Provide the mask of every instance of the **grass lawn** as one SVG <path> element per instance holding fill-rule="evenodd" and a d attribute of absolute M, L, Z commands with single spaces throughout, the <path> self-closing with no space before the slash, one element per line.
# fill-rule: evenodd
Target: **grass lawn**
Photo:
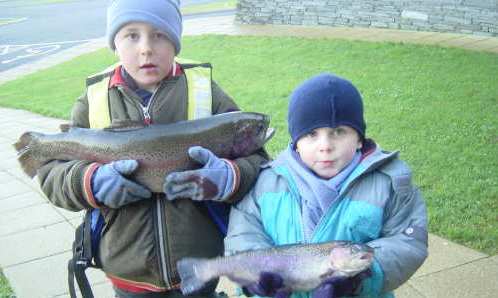
<path fill-rule="evenodd" d="M 7 280 L 0 269 L 0 297 L 3 298 L 15 298 L 15 297 L 11 288 Z"/>
<path fill-rule="evenodd" d="M 272 125 L 278 131 L 267 147 L 272 156 L 285 147 L 288 141 L 286 120 L 287 98 L 292 89 L 303 80 L 320 72 L 329 71 L 350 79 L 363 93 L 366 113 L 367 135 L 377 141 L 385 150 L 401 150 L 401 157 L 410 164 L 414 172 L 414 180 L 421 188 L 427 202 L 431 232 L 461 244 L 492 255 L 498 253 L 498 175 L 498 55 L 447 48 L 404 44 L 356 42 L 323 39 L 319 40 L 285 37 L 278 38 L 219 36 L 184 37 L 181 56 L 213 63 L 213 78 L 236 100 L 243 110 L 263 112 L 272 115 Z M 100 70 L 116 60 L 108 50 L 101 50 L 0 86 L 0 106 L 25 109 L 50 116 L 68 118 L 73 102 L 82 91 L 85 77 Z"/>

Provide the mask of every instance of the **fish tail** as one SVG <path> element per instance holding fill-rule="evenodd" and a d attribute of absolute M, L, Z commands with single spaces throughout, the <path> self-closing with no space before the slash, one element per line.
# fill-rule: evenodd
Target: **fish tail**
<path fill-rule="evenodd" d="M 215 277 L 210 276 L 204 269 L 206 259 L 196 258 L 185 258 L 178 261 L 177 265 L 177 269 L 181 279 L 181 290 L 183 295 L 188 295 L 195 292 L 199 290 L 210 280 Z"/>
<path fill-rule="evenodd" d="M 33 157 L 33 152 L 31 149 L 31 145 L 33 144 L 34 140 L 38 138 L 38 134 L 33 132 L 25 132 L 19 139 L 14 145 L 14 146 L 18 153 L 18 161 L 20 162 L 21 166 L 25 173 L 31 177 L 35 177 L 36 171 L 43 165 L 40 161 Z"/>
<path fill-rule="evenodd" d="M 31 132 L 24 132 L 19 139 L 14 145 L 14 146 L 18 153 L 26 148 L 32 140 L 33 138 L 33 133 Z"/>

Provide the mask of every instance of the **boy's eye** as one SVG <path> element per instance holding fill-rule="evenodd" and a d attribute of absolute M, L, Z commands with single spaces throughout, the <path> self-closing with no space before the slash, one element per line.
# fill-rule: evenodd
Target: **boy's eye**
<path fill-rule="evenodd" d="M 159 39 L 167 38 L 165 34 L 161 32 L 155 32 L 154 34 L 154 38 Z"/>
<path fill-rule="evenodd" d="M 310 137 L 315 137 L 317 134 L 318 133 L 314 130 L 310 132 L 305 136 Z"/>
<path fill-rule="evenodd" d="M 339 127 L 331 130 L 330 133 L 331 137 L 337 138 L 342 137 L 348 134 L 347 130 L 345 128 Z"/>
<path fill-rule="evenodd" d="M 334 129 L 335 135 L 340 136 L 347 134 L 347 133 L 346 129 L 345 129 L 341 127 L 338 127 L 340 128 L 336 128 L 335 131 Z"/>
<path fill-rule="evenodd" d="M 138 40 L 139 36 L 139 34 L 132 32 L 130 33 L 128 33 L 126 37 L 129 39 L 134 40 Z"/>

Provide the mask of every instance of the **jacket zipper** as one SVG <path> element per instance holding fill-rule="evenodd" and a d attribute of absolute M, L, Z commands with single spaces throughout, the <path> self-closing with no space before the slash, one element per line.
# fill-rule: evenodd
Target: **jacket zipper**
<path fill-rule="evenodd" d="M 161 87 L 162 87 L 162 83 L 161 83 L 151 96 L 147 105 L 144 106 L 138 99 L 138 105 L 142 112 L 143 117 L 143 121 L 145 125 L 150 125 L 152 122 L 152 117 L 150 111 L 152 105 L 155 100 L 156 95 Z M 124 93 L 128 95 L 126 96 L 131 99 L 133 96 L 128 92 L 126 88 L 119 86 L 120 90 Z M 137 101 L 132 101 L 136 106 L 137 102 Z"/>
<path fill-rule="evenodd" d="M 151 96 L 147 105 L 145 106 L 144 107 L 141 103 L 140 105 L 142 109 L 144 118 L 144 122 L 146 125 L 150 125 L 152 122 L 152 118 L 150 112 L 150 110 L 157 96 L 156 96 L 162 88 L 164 84 L 164 82 L 161 82 Z"/>
<path fill-rule="evenodd" d="M 158 198 L 156 201 L 157 219 L 157 228 L 159 248 L 159 264 L 161 272 L 163 277 L 163 281 L 164 281 L 167 289 L 172 287 L 171 277 L 170 279 L 168 272 L 169 267 L 167 263 L 165 254 L 166 248 L 166 238 L 165 236 L 167 232 L 166 229 L 166 225 L 162 223 L 164 223 L 164 214 L 163 212 L 164 208 L 164 204 L 163 199 Z"/>
<path fill-rule="evenodd" d="M 156 200 L 157 220 L 157 227 L 159 250 L 159 264 L 162 275 L 166 288 L 172 288 L 172 282 L 168 272 L 172 272 L 167 260 L 166 253 L 167 242 L 166 244 L 167 227 L 165 223 L 164 214 L 164 201 L 160 198 Z M 162 82 L 151 96 L 147 105 L 146 106 L 140 105 L 141 106 L 144 118 L 144 124 L 149 125 L 152 123 L 152 118 L 150 113 L 150 109 L 152 105 L 155 100 L 157 94 L 162 86 Z"/>
<path fill-rule="evenodd" d="M 167 245 L 166 244 L 166 235 L 167 233 L 164 216 L 164 203 L 162 199 L 157 199 L 156 202 L 157 230 L 159 249 L 158 255 L 159 259 L 159 265 L 162 277 L 166 288 L 171 288 L 172 284 L 171 279 L 167 271 L 171 269 L 167 261 L 166 255 L 165 253 Z M 154 92 L 151 96 L 147 105 L 145 106 L 139 102 L 139 107 L 141 108 L 144 122 L 145 125 L 150 125 L 152 122 L 152 118 L 150 113 L 150 109 L 160 88 L 162 87 L 162 83 Z"/>
<path fill-rule="evenodd" d="M 167 245 L 166 240 L 167 228 L 165 224 L 164 213 L 164 203 L 162 199 L 157 199 L 156 201 L 157 237 L 158 235 L 159 252 L 158 252 L 160 272 L 162 276 L 164 284 L 167 289 L 172 288 L 172 282 L 170 277 L 167 270 L 171 270 L 170 266 L 167 261 L 165 253 Z M 149 125 L 152 123 L 152 118 L 150 113 L 150 109 L 154 100 L 155 100 L 156 95 L 162 86 L 162 82 L 161 85 L 155 90 L 146 106 L 145 106 L 138 101 L 138 105 L 142 111 L 143 118 L 144 124 Z M 121 87 L 121 91 L 126 94 L 127 94 L 126 88 Z"/>

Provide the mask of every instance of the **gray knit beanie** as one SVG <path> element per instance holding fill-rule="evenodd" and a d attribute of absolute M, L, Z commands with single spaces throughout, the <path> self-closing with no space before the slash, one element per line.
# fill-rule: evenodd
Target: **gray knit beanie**
<path fill-rule="evenodd" d="M 113 50 L 115 50 L 114 38 L 119 30 L 125 25 L 131 22 L 143 22 L 149 24 L 165 33 L 174 46 L 176 55 L 180 52 L 181 46 L 182 24 L 182 16 L 179 7 L 179 0 L 113 0 L 110 4 L 107 11 L 107 39 L 109 47 Z"/>

